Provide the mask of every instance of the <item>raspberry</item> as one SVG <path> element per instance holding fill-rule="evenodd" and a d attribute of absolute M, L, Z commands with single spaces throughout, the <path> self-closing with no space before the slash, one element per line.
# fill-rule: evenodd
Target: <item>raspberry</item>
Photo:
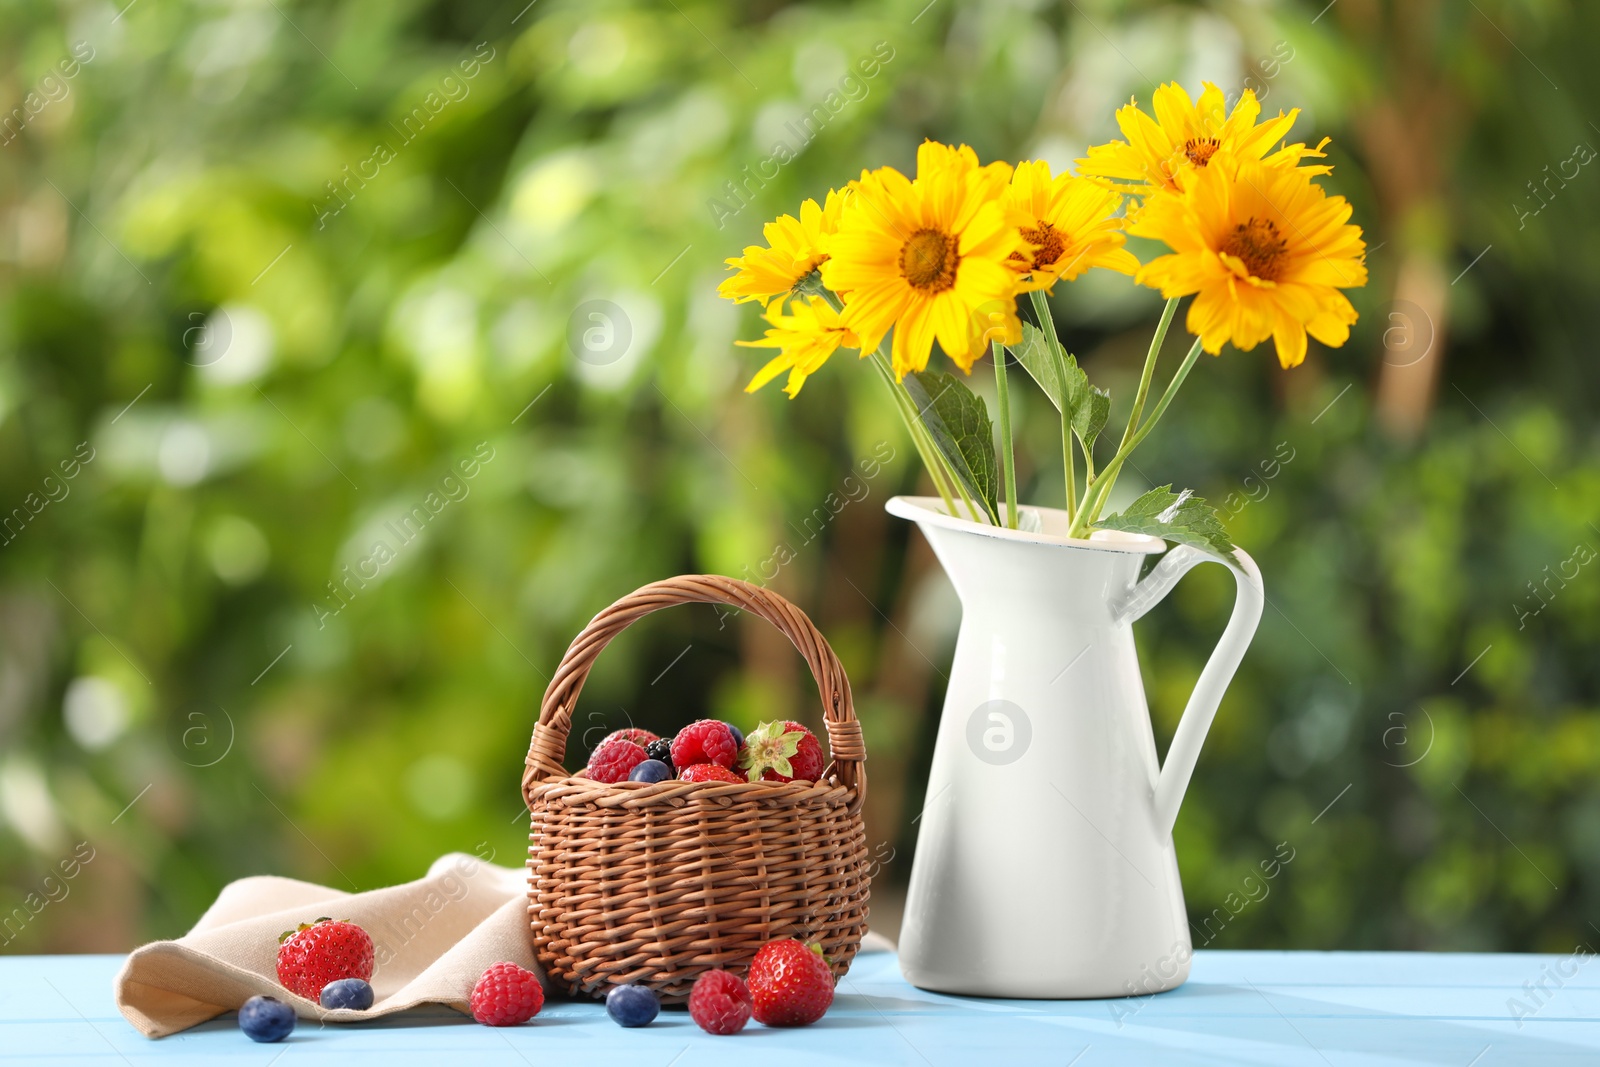
<path fill-rule="evenodd" d="M 644 748 L 635 742 L 620 738 L 604 741 L 594 750 L 586 768 L 587 776 L 592 780 L 605 783 L 614 783 L 627 780 L 632 769 L 647 758 Z"/>
<path fill-rule="evenodd" d="M 787 1026 L 808 1025 L 820 1019 L 831 1005 L 834 991 L 834 977 L 819 948 L 809 947 L 792 938 L 767 942 L 757 953 L 749 967 L 748 984 L 752 999 L 754 1017 L 766 1026 Z"/>
<path fill-rule="evenodd" d="M 375 950 L 371 937 L 360 927 L 350 922 L 321 918 L 312 924 L 301 924 L 296 930 L 287 932 L 280 937 L 276 965 L 278 979 L 288 991 L 316 1002 L 326 984 L 346 978 L 370 979 L 374 970 Z"/>
<path fill-rule="evenodd" d="M 614 731 L 602 739 L 597 748 L 609 741 L 619 738 L 634 742 L 642 747 L 659 740 L 659 735 L 645 729 L 629 727 Z"/>
<path fill-rule="evenodd" d="M 763 723 L 747 737 L 745 749 L 739 761 L 739 767 L 748 772 L 750 780 L 788 782 L 797 780 L 814 781 L 820 778 L 824 767 L 823 753 L 817 739 L 804 725 L 791 721 Z"/>
<path fill-rule="evenodd" d="M 674 737 L 671 747 L 671 760 L 674 767 L 685 768 L 698 764 L 713 763 L 729 769 L 734 765 L 740 747 L 730 726 L 717 720 L 703 719 L 686 726 Z"/>
<path fill-rule="evenodd" d="M 492 1026 L 520 1025 L 537 1015 L 543 1006 L 544 994 L 537 977 L 531 972 L 511 962 L 500 962 L 492 965 L 483 973 L 472 992 L 470 1002 L 473 1017 L 482 1024 Z"/>
<path fill-rule="evenodd" d="M 749 989 L 740 978 L 728 971 L 713 970 L 702 973 L 695 981 L 688 1000 L 688 1008 L 691 1018 L 706 1032 L 716 1035 L 731 1035 L 744 1028 L 752 1013 L 752 999 Z"/>
<path fill-rule="evenodd" d="M 690 766 L 681 771 L 679 775 L 680 780 L 695 782 L 726 782 L 735 783 L 747 781 L 746 779 L 722 766 L 715 764 L 703 763 Z"/>

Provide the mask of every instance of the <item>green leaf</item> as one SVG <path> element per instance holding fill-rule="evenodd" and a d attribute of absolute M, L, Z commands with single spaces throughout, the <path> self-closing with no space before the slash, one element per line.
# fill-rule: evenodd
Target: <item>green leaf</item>
<path fill-rule="evenodd" d="M 1071 425 L 1083 443 L 1086 452 L 1091 449 L 1094 441 L 1107 422 L 1110 410 L 1110 398 L 1109 393 L 1087 383 L 1085 378 L 1085 389 L 1074 406 L 1071 417 Z M 1071 366 L 1076 369 L 1075 359 Z"/>
<path fill-rule="evenodd" d="M 907 390 L 934 443 L 970 496 L 986 509 L 990 521 L 998 524 L 997 501 L 999 480 L 992 423 L 983 400 L 952 374 L 930 371 L 909 373 L 904 380 Z"/>
<path fill-rule="evenodd" d="M 785 723 L 775 721 L 762 723 L 745 737 L 745 744 L 738 761 L 738 766 L 747 772 L 748 781 L 760 781 L 767 768 L 786 778 L 795 776 L 791 760 L 796 754 L 805 734 L 798 730 L 786 730 Z"/>
<path fill-rule="evenodd" d="M 1056 350 L 1045 333 L 1031 323 L 1023 322 L 1023 342 L 1011 351 L 1072 427 L 1086 448 L 1090 447 L 1107 422 L 1110 408 L 1109 394 L 1089 384 L 1086 374 L 1079 366 L 1074 355 Z"/>
<path fill-rule="evenodd" d="M 1071 411 L 1068 398 L 1071 393 L 1068 381 L 1063 379 L 1061 361 L 1052 349 L 1047 336 L 1031 323 L 1024 321 L 1022 343 L 1010 350 L 1012 354 L 1036 382 L 1059 411 L 1065 413 Z M 1076 371 L 1076 361 L 1072 360 L 1071 368 Z M 1080 369 L 1077 376 L 1083 376 Z"/>
<path fill-rule="evenodd" d="M 1213 554 L 1232 560 L 1234 547 L 1215 509 L 1188 490 L 1175 494 L 1169 485 L 1149 490 L 1118 514 L 1102 519 L 1095 524 L 1097 528 L 1153 535 L 1178 543 L 1191 545 Z"/>

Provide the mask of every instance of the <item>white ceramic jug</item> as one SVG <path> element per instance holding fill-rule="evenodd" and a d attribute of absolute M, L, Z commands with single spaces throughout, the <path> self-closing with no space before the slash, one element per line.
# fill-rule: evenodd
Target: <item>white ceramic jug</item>
<path fill-rule="evenodd" d="M 1143 994 L 1176 987 L 1187 978 L 1192 950 L 1171 830 L 1209 725 L 1257 627 L 1265 600 L 1259 572 L 1243 551 L 1236 563 L 1183 545 L 1172 548 L 1143 580 L 1137 579 L 1145 556 L 1163 551 L 1166 542 L 1144 535 L 1098 532 L 1089 540 L 1067 539 L 1067 514 L 1055 509 L 1021 508 L 1025 529 L 1010 530 L 950 517 L 936 498 L 895 497 L 886 510 L 918 523 L 957 591 L 963 612 L 923 810 L 899 945 L 902 972 L 914 986 L 952 993 L 1031 998 L 1084 998 Z M 1185 709 L 1163 766 L 1159 765 L 1131 625 L 1166 595 L 1192 566 L 1209 560 L 1227 565 L 1238 583 L 1233 614 Z"/>

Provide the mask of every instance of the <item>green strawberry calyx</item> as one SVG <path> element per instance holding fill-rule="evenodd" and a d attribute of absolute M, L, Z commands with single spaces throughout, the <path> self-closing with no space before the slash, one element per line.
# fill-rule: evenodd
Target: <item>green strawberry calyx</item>
<path fill-rule="evenodd" d="M 313 926 L 333 921 L 331 917 L 320 917 L 312 923 L 299 923 L 296 929 L 283 932 L 277 942 L 281 945 L 298 934 L 313 928 Z M 349 920 L 340 920 L 347 922 Z"/>
<path fill-rule="evenodd" d="M 745 736 L 745 746 L 739 761 L 740 768 L 747 771 L 749 782 L 761 781 L 764 770 L 770 769 L 787 779 L 795 775 L 789 759 L 797 754 L 799 746 L 805 735 L 802 731 L 787 729 L 782 721 L 766 722 Z"/>

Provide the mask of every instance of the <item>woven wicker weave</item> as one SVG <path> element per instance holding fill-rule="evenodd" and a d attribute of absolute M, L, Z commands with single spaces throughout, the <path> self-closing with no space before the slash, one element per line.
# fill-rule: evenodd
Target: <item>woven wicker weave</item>
<path fill-rule="evenodd" d="M 529 912 L 536 954 L 552 981 L 571 994 L 602 996 L 612 984 L 648 984 L 666 1001 L 685 1000 L 696 976 L 711 968 L 743 969 L 768 939 L 792 937 L 821 944 L 837 976 L 846 973 L 865 932 L 870 874 L 861 808 L 866 785 L 863 742 L 845 672 L 829 645 L 805 614 L 782 596 L 746 582 L 719 576 L 683 576 L 645 585 L 599 613 L 571 644 L 545 694 L 526 763 L 523 790 L 531 815 Z M 832 761 L 817 782 L 696 783 L 680 781 L 605 784 L 571 776 L 561 767 L 574 707 L 596 657 L 615 636 L 636 620 L 663 607 L 695 602 L 729 605 L 765 619 L 790 638 L 810 667 L 824 703 L 826 735 Z"/>

